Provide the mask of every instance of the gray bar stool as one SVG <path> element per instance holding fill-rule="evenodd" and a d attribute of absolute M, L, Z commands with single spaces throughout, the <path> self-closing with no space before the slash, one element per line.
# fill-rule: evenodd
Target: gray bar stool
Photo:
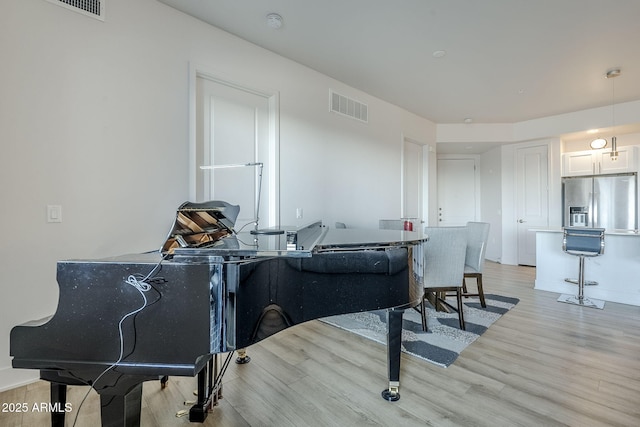
<path fill-rule="evenodd" d="M 562 294 L 557 301 L 589 307 L 603 309 L 605 302 L 600 300 L 590 299 L 584 297 L 584 288 L 585 284 L 584 273 L 584 265 L 585 257 L 594 257 L 604 254 L 604 228 L 588 228 L 577 227 L 573 228 L 564 228 L 563 239 L 563 251 L 571 255 L 579 256 L 578 296 L 572 295 Z"/>

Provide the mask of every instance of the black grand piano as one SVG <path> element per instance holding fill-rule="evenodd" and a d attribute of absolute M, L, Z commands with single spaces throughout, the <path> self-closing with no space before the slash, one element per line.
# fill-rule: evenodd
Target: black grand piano
<path fill-rule="evenodd" d="M 198 376 L 198 399 L 189 412 L 189 421 L 202 422 L 219 395 L 222 374 L 234 351 L 238 350 L 240 363 L 249 360 L 243 349 L 288 327 L 322 317 L 353 312 L 388 309 L 388 363 L 389 385 L 381 394 L 384 399 L 392 401 L 399 399 L 399 382 L 402 318 L 404 309 L 418 305 L 422 295 L 422 246 L 427 239 L 419 233 L 387 230 L 330 229 L 317 222 L 304 227 L 260 230 L 236 233 L 233 228 L 239 207 L 216 201 L 203 203 L 185 203 L 178 210 L 175 223 L 160 252 L 122 256 L 104 259 L 60 261 L 57 266 L 57 280 L 60 290 L 57 311 L 52 317 L 14 327 L 9 338 L 13 368 L 39 369 L 41 378 L 50 382 L 52 405 L 62 411 L 52 413 L 52 425 L 64 425 L 66 385 L 89 385 L 100 394 L 102 426 L 137 426 L 140 422 L 142 383 L 149 380 L 166 381 L 168 376 Z"/>

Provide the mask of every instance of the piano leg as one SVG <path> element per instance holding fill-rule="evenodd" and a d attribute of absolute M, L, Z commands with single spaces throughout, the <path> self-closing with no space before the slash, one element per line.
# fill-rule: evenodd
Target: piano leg
<path fill-rule="evenodd" d="M 397 310 L 391 309 L 387 311 L 387 323 L 388 327 L 387 336 L 388 364 L 389 388 L 382 391 L 381 395 L 385 400 L 393 402 L 400 399 L 399 388 L 401 349 L 402 327 L 402 319 L 404 310 Z"/>
<path fill-rule="evenodd" d="M 67 386 L 68 385 L 54 382 L 50 382 L 50 400 L 54 407 L 59 409 L 59 411 L 51 411 L 51 427 L 64 427 L 65 423 L 65 412 L 64 410 L 66 402 Z"/>
<path fill-rule="evenodd" d="M 208 412 L 212 407 L 212 386 L 215 354 L 197 375 L 198 386 L 197 391 L 197 402 L 189 409 L 189 421 L 203 423 L 207 417 Z"/>
<path fill-rule="evenodd" d="M 137 383 L 126 395 L 116 395 L 100 394 L 101 408 L 101 415 L 102 427 L 140 427 L 140 421 L 142 394 L 142 383 Z"/>
<path fill-rule="evenodd" d="M 222 399 L 222 378 L 232 358 L 233 352 L 229 352 L 221 366 L 220 362 L 223 356 L 220 354 L 214 354 L 197 374 L 198 387 L 197 392 L 197 402 L 189 409 L 189 421 L 202 423 L 206 418 L 209 411 L 213 410 L 214 406 L 218 405 L 219 400 Z"/>

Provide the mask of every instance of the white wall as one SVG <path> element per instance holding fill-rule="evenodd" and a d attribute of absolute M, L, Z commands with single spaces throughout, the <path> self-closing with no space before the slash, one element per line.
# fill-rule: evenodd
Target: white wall
<path fill-rule="evenodd" d="M 490 223 L 490 233 L 485 256 L 489 260 L 500 262 L 502 257 L 502 196 L 501 173 L 502 153 L 500 147 L 496 147 L 482 154 L 480 160 L 480 166 L 481 210 L 480 220 L 484 222 Z"/>
<path fill-rule="evenodd" d="M 154 249 L 160 246 L 172 222 L 177 206 L 188 198 L 189 72 L 190 63 L 219 77 L 259 89 L 276 90 L 280 93 L 281 213 L 283 223 L 295 222 L 295 208 L 303 207 L 306 219 L 321 219 L 330 225 L 336 220 L 365 227 L 377 227 L 378 218 L 400 217 L 402 137 L 435 146 L 435 124 L 182 14 L 154 0 L 109 0 L 105 23 L 40 0 L 3 0 L 0 4 L 0 49 L 3 65 L 0 69 L 0 162 L 1 194 L 0 233 L 4 238 L 0 251 L 0 391 L 31 380 L 39 373 L 10 369 L 9 332 L 14 325 L 49 315 L 57 308 L 56 260 L 71 258 L 93 258 Z M 327 112 L 329 88 L 369 104 L 370 123 L 364 124 Z M 45 223 L 47 204 L 62 204 L 63 223 Z"/>
<path fill-rule="evenodd" d="M 536 140 L 547 138 L 561 138 L 566 135 L 578 132 L 584 132 L 591 129 L 601 129 L 611 126 L 611 107 L 600 107 L 551 116 L 514 123 L 505 123 L 497 124 L 493 123 L 463 124 L 438 124 L 437 129 L 437 143 L 463 143 L 467 144 L 496 143 L 505 144 Z M 636 129 L 639 123 L 638 117 L 640 113 L 640 100 L 616 104 L 616 129 L 629 129 L 628 125 Z M 635 132 L 632 130 L 628 130 L 624 133 Z"/>

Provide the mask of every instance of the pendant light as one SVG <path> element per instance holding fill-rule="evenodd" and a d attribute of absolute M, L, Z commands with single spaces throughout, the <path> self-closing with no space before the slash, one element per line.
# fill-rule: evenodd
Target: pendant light
<path fill-rule="evenodd" d="M 615 85 L 613 79 L 612 82 L 612 133 L 615 132 Z M 618 156 L 616 136 L 612 136 L 611 141 L 611 147 L 610 156 L 612 161 L 617 160 Z M 607 71 L 605 76 L 608 80 L 617 77 L 621 74 L 621 68 L 615 68 Z"/>

